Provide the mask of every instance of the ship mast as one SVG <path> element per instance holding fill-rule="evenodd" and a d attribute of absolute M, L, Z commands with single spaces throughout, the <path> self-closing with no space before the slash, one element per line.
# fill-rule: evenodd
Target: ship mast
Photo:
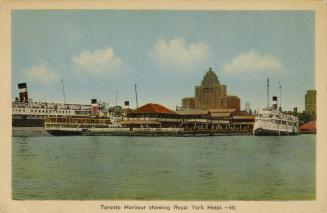
<path fill-rule="evenodd" d="M 267 78 L 267 98 L 268 102 L 267 103 L 267 107 L 269 107 L 269 78 Z"/>
<path fill-rule="evenodd" d="M 62 89 L 64 100 L 64 104 L 66 104 L 66 99 L 65 92 L 64 83 L 62 75 L 61 78 Z"/>
<path fill-rule="evenodd" d="M 115 94 L 115 102 L 116 100 L 115 105 L 117 108 L 117 89 L 116 87 Z"/>
<path fill-rule="evenodd" d="M 135 90 L 136 104 L 137 109 L 138 107 L 138 102 L 137 89 L 137 85 L 135 83 Z"/>
<path fill-rule="evenodd" d="M 281 111 L 282 111 L 282 107 L 281 102 L 282 97 L 281 94 L 282 96 L 281 91 L 281 84 L 279 80 L 279 86 L 280 96 L 279 100 L 280 98 L 280 105 L 279 103 L 280 108 L 279 106 L 280 110 Z"/>

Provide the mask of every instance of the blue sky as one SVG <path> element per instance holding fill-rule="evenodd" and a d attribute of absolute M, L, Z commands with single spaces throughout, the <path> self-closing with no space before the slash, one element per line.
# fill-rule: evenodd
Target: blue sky
<path fill-rule="evenodd" d="M 151 102 L 162 104 L 172 109 L 181 104 L 181 98 L 194 95 L 194 86 L 199 85 L 207 69 L 212 66 L 222 84 L 227 84 L 227 94 L 240 96 L 242 109 L 247 101 L 253 109 L 266 105 L 266 78 L 270 78 L 270 94 L 279 95 L 278 82 L 282 84 L 282 105 L 285 110 L 298 106 L 300 110 L 304 110 L 304 95 L 307 89 L 314 89 L 314 13 L 309 11 L 191 11 L 115 10 L 15 10 L 12 14 L 12 98 L 16 97 L 18 92 L 17 83 L 27 82 L 30 97 L 36 100 L 63 102 L 62 86 L 60 80 L 64 80 L 67 103 L 89 103 L 91 98 L 97 98 L 111 105 L 115 105 L 115 92 L 117 88 L 118 105 L 127 100 L 135 107 L 134 83 L 138 85 L 138 93 L 139 105 Z"/>

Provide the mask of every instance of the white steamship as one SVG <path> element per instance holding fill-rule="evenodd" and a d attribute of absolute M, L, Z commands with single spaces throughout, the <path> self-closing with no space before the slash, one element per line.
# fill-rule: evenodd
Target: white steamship
<path fill-rule="evenodd" d="M 294 135 L 299 134 L 299 121 L 297 117 L 292 115 L 284 114 L 281 110 L 277 110 L 277 97 L 273 95 L 272 102 L 273 100 L 272 107 L 267 107 L 260 109 L 259 110 L 256 116 L 253 132 L 254 135 Z"/>
<path fill-rule="evenodd" d="M 19 98 L 17 97 L 12 103 L 12 127 L 44 127 L 44 119 L 46 115 L 56 115 L 79 116 L 84 116 L 92 114 L 91 106 L 95 106 L 99 107 L 99 110 L 105 111 L 105 106 L 103 102 L 98 104 L 96 99 L 92 99 L 92 105 L 82 104 L 71 104 L 61 103 L 39 102 L 35 102 L 28 98 L 27 83 L 18 83 L 19 94 Z"/>

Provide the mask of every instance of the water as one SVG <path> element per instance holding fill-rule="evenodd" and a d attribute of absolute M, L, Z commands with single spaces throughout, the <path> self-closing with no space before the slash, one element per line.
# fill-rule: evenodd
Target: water
<path fill-rule="evenodd" d="M 12 155 L 13 159 L 12 178 L 13 199 L 31 200 L 66 199 L 79 200 L 102 199 L 185 200 L 310 200 L 315 199 L 315 135 L 301 135 L 300 136 L 270 137 L 239 136 L 195 137 L 110 137 L 106 136 L 84 137 L 13 137 L 12 144 Z"/>

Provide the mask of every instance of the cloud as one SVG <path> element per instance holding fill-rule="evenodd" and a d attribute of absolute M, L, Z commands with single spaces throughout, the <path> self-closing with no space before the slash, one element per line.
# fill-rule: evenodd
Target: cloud
<path fill-rule="evenodd" d="M 106 48 L 104 49 L 97 49 L 92 52 L 90 51 L 85 51 L 85 50 L 80 52 L 79 55 L 73 57 L 72 60 L 73 64 L 78 68 L 83 71 L 89 73 L 98 73 L 96 74 L 105 73 L 109 73 L 116 72 L 121 67 L 122 63 L 122 59 L 114 55 L 114 52 L 112 48 Z"/>
<path fill-rule="evenodd" d="M 253 51 L 250 51 L 246 53 L 242 53 L 235 57 L 230 63 L 224 64 L 223 69 L 224 71 L 229 72 L 255 72 L 271 70 L 280 70 L 282 67 L 281 61 L 276 57 L 268 54 L 261 54 L 257 52 Z"/>
<path fill-rule="evenodd" d="M 24 70 L 24 74 L 26 78 L 32 81 L 34 81 L 42 84 L 46 84 L 50 83 L 50 82 L 58 79 L 58 77 L 54 71 L 49 69 L 48 65 L 46 64 L 37 64 L 39 65 L 35 65 L 28 69 Z"/>
<path fill-rule="evenodd" d="M 181 71 L 181 72 L 190 70 L 196 66 L 203 63 L 208 58 L 209 54 L 209 49 L 206 43 L 202 42 L 194 43 L 187 44 L 182 38 L 177 38 L 170 40 L 166 40 L 159 38 L 152 49 L 150 51 L 150 56 L 155 62 L 158 67 L 167 70 Z"/>

